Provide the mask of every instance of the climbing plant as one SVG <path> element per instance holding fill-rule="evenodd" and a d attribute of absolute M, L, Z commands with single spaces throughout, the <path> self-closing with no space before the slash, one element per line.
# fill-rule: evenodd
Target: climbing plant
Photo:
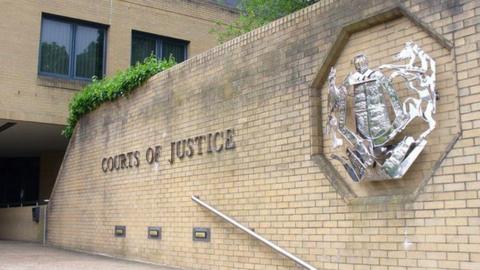
<path fill-rule="evenodd" d="M 94 110 L 102 104 L 106 102 L 113 101 L 122 96 L 126 96 L 152 76 L 177 64 L 172 56 L 168 59 L 159 60 L 153 56 L 145 59 L 143 63 L 138 63 L 124 71 L 117 73 L 116 75 L 99 80 L 93 78 L 92 82 L 75 95 L 72 99 L 69 105 L 69 114 L 67 120 L 67 124 L 62 133 L 69 139 L 72 135 L 76 124 L 82 116 Z"/>

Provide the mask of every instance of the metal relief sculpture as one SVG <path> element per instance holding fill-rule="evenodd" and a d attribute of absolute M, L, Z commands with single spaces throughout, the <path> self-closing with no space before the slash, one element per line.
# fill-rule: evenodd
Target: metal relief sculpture
<path fill-rule="evenodd" d="M 354 181 L 371 180 L 397 179 L 403 176 L 427 144 L 426 137 L 435 127 L 436 122 L 433 118 L 436 108 L 435 75 L 435 61 L 418 46 L 412 42 L 407 42 L 403 50 L 394 57 L 395 61 L 406 60 L 407 64 L 389 65 L 382 65 L 376 69 L 369 69 L 367 57 L 363 54 L 356 55 L 352 62 L 355 67 L 355 71 L 347 76 L 343 83 L 337 86 L 335 82 L 336 78 L 336 70 L 332 67 L 328 80 L 329 93 L 328 98 L 328 115 L 326 133 L 331 135 L 334 149 L 338 148 L 344 144 L 342 137 L 347 141 L 346 147 L 346 156 L 332 155 L 332 158 L 341 162 L 348 173 Z M 402 133 L 410 122 L 418 117 L 428 123 L 428 128 L 418 135 L 406 135 Z M 409 95 L 402 100 L 394 87 L 394 83 L 404 84 Z M 347 123 L 348 114 L 353 111 L 354 115 L 354 128 L 348 128 Z M 353 108 L 348 108 L 348 97 L 352 97 Z"/>

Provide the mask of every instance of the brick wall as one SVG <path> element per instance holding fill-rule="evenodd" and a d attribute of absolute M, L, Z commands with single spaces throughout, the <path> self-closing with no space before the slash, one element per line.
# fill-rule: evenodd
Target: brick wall
<path fill-rule="evenodd" d="M 32 206 L 25 206 L 27 207 L 0 208 L 0 240 L 7 240 L 24 241 L 33 242 L 42 242 L 44 233 L 44 219 L 46 206 L 40 206 L 40 218 L 38 224 L 32 220 Z"/>
<path fill-rule="evenodd" d="M 67 150 L 49 207 L 48 241 L 51 245 L 136 259 L 188 269 L 297 269 L 293 263 L 198 206 L 189 197 L 197 194 L 204 200 L 320 269 L 373 269 L 377 270 L 436 269 L 480 269 L 480 252 L 479 117 L 479 72 L 480 2 L 471 1 L 321 1 L 314 5 L 199 55 L 151 79 L 128 98 L 104 105 L 81 120 Z M 391 201 L 346 201 L 344 195 L 327 177 L 327 170 L 314 161 L 314 156 L 324 150 L 321 132 L 322 88 L 314 83 L 343 26 L 375 17 L 375 25 L 353 35 L 339 55 L 339 64 L 358 49 L 369 50 L 369 46 L 383 46 L 378 40 L 369 40 L 370 36 L 383 31 L 391 31 L 393 40 L 380 36 L 391 49 L 386 52 L 372 50 L 369 54 L 380 54 L 388 58 L 402 45 L 406 36 L 390 29 L 397 27 L 410 31 L 413 39 L 420 37 L 426 51 L 437 57 L 443 69 L 439 85 L 442 109 L 439 115 L 438 143 L 444 133 L 453 136 L 457 129 L 461 137 L 454 144 L 444 160 L 438 166 L 428 167 L 433 173 L 417 190 L 407 189 L 407 193 L 418 193 L 402 203 Z M 235 150 L 198 154 L 168 163 L 170 142 L 227 129 L 235 128 Z M 102 158 L 139 150 L 140 166 L 106 173 L 102 172 Z M 211 227 L 212 242 L 192 242 L 192 227 Z M 160 161 L 151 165 L 145 161 L 146 148 L 162 145 Z M 374 14 L 381 14 L 400 5 L 405 15 L 383 22 Z M 162 226 L 162 241 L 146 239 L 146 226 Z M 114 225 L 127 225 L 127 238 L 113 238 Z M 420 160 L 439 151 L 432 142 L 421 156 Z M 411 169 L 420 172 L 432 163 L 419 161 Z M 451 45 L 450 49 L 435 45 L 431 39 Z M 367 189 L 362 196 L 370 197 Z M 431 36 L 436 32 L 441 38 Z"/>
<path fill-rule="evenodd" d="M 145 0 L 75 1 L 71 0 L 39 1 L 28 0 L 12 1 L 4 1 L 0 12 L 2 23 L 0 27 L 0 53 L 2 61 L 0 68 L 0 88 L 2 92 L 2 98 L 0 102 L 0 119 L 58 124 L 65 124 L 68 111 L 68 103 L 74 93 L 83 87 L 85 83 L 38 77 L 38 58 L 42 13 L 47 13 L 108 25 L 106 63 L 106 74 L 111 75 L 130 66 L 131 42 L 131 29 L 190 41 L 188 52 L 190 57 L 213 47 L 217 44 L 214 36 L 208 31 L 215 26 L 217 20 L 228 22 L 238 15 L 231 10 L 215 5 L 189 0 L 165 0 L 159 1 Z"/>

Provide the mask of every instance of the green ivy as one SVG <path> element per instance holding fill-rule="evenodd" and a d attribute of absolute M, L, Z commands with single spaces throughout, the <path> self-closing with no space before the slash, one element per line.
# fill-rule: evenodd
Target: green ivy
<path fill-rule="evenodd" d="M 152 55 L 142 63 L 138 63 L 124 71 L 118 73 L 114 76 L 98 80 L 94 77 L 92 82 L 74 96 L 69 105 L 69 115 L 67 119 L 67 124 L 62 134 L 68 138 L 72 136 L 76 124 L 82 116 L 94 110 L 102 104 L 106 102 L 113 101 L 119 97 L 126 96 L 148 79 L 154 75 L 177 64 L 172 56 L 168 59 L 158 60 Z"/>

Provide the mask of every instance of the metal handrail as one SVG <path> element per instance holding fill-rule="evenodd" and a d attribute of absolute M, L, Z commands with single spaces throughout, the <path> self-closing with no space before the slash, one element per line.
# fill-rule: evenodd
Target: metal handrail
<path fill-rule="evenodd" d="M 0 203 L 0 208 L 10 208 L 21 207 L 36 206 L 45 205 L 49 202 L 44 200 L 45 201 L 26 201 L 16 202 L 4 203 Z"/>
<path fill-rule="evenodd" d="M 226 221 L 230 223 L 238 228 L 248 234 L 267 245 L 276 251 L 285 256 L 307 269 L 312 270 L 317 270 L 316 268 L 309 264 L 282 248 L 273 243 L 256 233 L 251 229 L 246 227 L 235 220 L 224 214 L 218 210 L 206 203 L 200 200 L 199 196 L 192 196 L 191 198 L 192 200 L 221 218 Z"/>

